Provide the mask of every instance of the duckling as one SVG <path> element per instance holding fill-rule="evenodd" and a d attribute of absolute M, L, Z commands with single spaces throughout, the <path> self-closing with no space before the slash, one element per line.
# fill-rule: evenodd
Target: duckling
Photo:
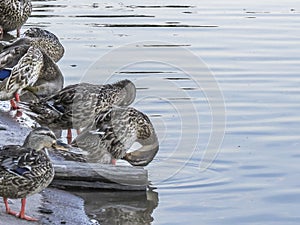
<path fill-rule="evenodd" d="M 20 34 L 20 29 L 22 25 L 26 22 L 32 11 L 32 7 L 31 0 L 1 0 L 0 3 L 0 35 L 3 35 L 4 32 L 8 32 L 13 30 L 17 30 L 17 36 L 21 35 Z"/>
<path fill-rule="evenodd" d="M 30 132 L 26 138 L 22 146 L 16 145 L 8 145 L 0 148 L 0 196 L 3 198 L 6 209 L 6 213 L 14 215 L 22 219 L 33 221 L 38 219 L 25 215 L 26 197 L 30 196 L 43 190 L 50 184 L 54 176 L 54 170 L 50 160 L 44 149 L 52 147 L 57 148 L 64 148 L 64 146 L 57 142 L 54 133 L 47 128 L 39 127 Z M 8 202 L 8 198 L 17 199 L 21 198 L 22 207 L 19 213 L 12 211 L 9 206 Z"/>
<path fill-rule="evenodd" d="M 111 107 L 111 108 L 99 114 L 94 122 L 93 126 L 89 127 L 84 130 L 75 138 L 71 144 L 74 147 L 78 147 L 88 152 L 87 157 L 87 162 L 110 163 L 115 164 L 115 159 L 124 159 L 134 166 L 145 166 L 151 162 L 159 150 L 159 142 L 153 126 L 147 115 L 131 107 Z M 132 152 L 126 153 L 135 142 L 141 143 L 142 147 Z"/>

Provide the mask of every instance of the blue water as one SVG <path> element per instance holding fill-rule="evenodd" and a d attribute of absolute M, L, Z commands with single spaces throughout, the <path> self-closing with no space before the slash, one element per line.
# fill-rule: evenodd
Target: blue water
<path fill-rule="evenodd" d="M 148 114 L 155 127 L 160 140 L 160 151 L 152 163 L 146 167 L 154 190 L 146 193 L 99 192 L 81 194 L 86 200 L 86 210 L 89 215 L 103 224 L 242 224 L 299 224 L 300 190 L 299 143 L 300 125 L 300 62 L 300 3 L 292 0 L 282 1 L 269 0 L 261 2 L 247 0 L 183 1 L 91 1 L 52 0 L 48 1 L 33 1 L 34 10 L 23 30 L 33 26 L 43 27 L 55 33 L 65 46 L 66 54 L 59 63 L 67 84 L 83 81 L 104 82 L 127 78 L 133 80 L 138 88 L 137 99 L 134 104 L 136 108 Z"/>

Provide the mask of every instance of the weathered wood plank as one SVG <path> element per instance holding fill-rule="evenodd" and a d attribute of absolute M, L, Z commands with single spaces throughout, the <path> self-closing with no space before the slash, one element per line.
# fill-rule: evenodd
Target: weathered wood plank
<path fill-rule="evenodd" d="M 148 176 L 147 171 L 142 168 L 137 167 L 123 166 L 117 166 L 105 164 L 89 163 L 76 162 L 68 161 L 57 161 L 53 162 L 55 170 L 55 176 L 53 181 L 51 185 L 56 187 L 73 188 L 81 188 L 102 189 L 125 190 L 146 190 L 148 183 Z"/>

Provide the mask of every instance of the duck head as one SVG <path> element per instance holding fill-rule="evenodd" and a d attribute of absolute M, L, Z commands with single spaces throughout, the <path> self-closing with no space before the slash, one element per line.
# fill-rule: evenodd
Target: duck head
<path fill-rule="evenodd" d="M 31 131 L 27 137 L 26 138 L 23 145 L 25 147 L 34 149 L 38 151 L 43 149 L 46 148 L 50 148 L 52 147 L 56 149 L 61 149 L 65 150 L 68 148 L 67 145 L 58 140 L 57 139 L 55 135 L 49 128 L 43 127 L 38 127 Z"/>
<path fill-rule="evenodd" d="M 121 159 L 123 159 L 129 162 L 131 165 L 136 166 L 147 166 L 153 159 L 157 153 L 159 149 L 159 146 L 157 142 L 156 144 L 148 145 L 144 146 L 137 150 L 132 152 L 126 153 L 124 157 Z"/>

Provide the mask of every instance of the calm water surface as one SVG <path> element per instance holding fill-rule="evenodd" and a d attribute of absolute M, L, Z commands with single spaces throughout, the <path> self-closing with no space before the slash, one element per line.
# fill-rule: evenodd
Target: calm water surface
<path fill-rule="evenodd" d="M 87 213 L 102 224 L 260 224 L 299 224 L 300 190 L 299 143 L 300 123 L 300 62 L 300 3 L 296 1 L 280 1 L 270 0 L 257 3 L 249 0 L 236 1 L 232 0 L 224 1 L 183 1 L 98 1 L 45 0 L 33 2 L 34 10 L 23 30 L 33 26 L 43 27 L 58 35 L 66 49 L 66 53 L 59 65 L 65 77 L 65 83 L 69 84 L 83 81 L 100 82 L 111 81 L 126 78 L 133 80 L 139 88 L 134 106 L 149 115 L 155 126 L 160 140 L 160 152 L 147 168 L 154 189 L 145 193 L 103 192 L 81 193 L 86 201 Z M 214 108 L 207 94 L 206 83 L 195 83 L 203 73 L 210 73 L 214 77 L 224 98 L 226 125 L 222 146 L 213 150 L 211 157 L 217 156 L 206 170 L 200 169 L 200 161 L 207 159 L 205 154 L 213 128 L 213 113 L 222 114 L 222 103 Z M 199 57 L 199 65 L 180 54 L 187 51 L 193 56 Z M 149 49 L 157 54 L 152 60 L 144 60 Z M 176 65 L 163 62 L 161 56 L 176 60 Z M 125 45 L 125 53 L 120 51 Z M 135 58 L 136 54 L 140 57 L 140 61 Z M 117 62 L 118 66 L 109 68 Z M 223 138 L 221 133 L 218 137 Z"/>

